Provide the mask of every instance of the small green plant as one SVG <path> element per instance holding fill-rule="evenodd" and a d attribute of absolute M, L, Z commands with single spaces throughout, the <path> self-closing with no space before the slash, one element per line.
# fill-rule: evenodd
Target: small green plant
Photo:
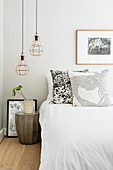
<path fill-rule="evenodd" d="M 27 100 L 22 91 L 22 86 L 20 85 L 17 87 L 16 87 L 12 90 L 13 94 L 11 95 L 16 96 L 16 93 L 20 94 L 20 96 L 21 94 L 25 101 L 26 100 Z"/>

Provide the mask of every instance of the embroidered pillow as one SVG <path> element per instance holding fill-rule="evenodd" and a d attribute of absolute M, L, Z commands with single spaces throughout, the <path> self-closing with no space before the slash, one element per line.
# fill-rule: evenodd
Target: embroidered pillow
<path fill-rule="evenodd" d="M 66 71 L 50 70 L 52 76 L 53 84 L 53 102 L 57 104 L 65 103 L 66 104 L 72 103 L 72 93 L 71 82 L 67 71 Z M 73 72 L 78 72 L 83 73 L 81 72 L 86 72 L 89 70 L 82 70 L 84 71 L 80 70 L 82 71 L 75 71 Z"/>
<path fill-rule="evenodd" d="M 111 106 L 111 102 L 109 97 L 108 94 L 107 89 L 106 85 L 107 86 L 106 82 L 108 70 L 104 70 L 100 73 L 97 72 L 93 73 L 88 73 L 80 75 L 81 74 L 74 76 L 76 75 L 71 72 L 69 72 L 69 75 L 71 79 L 72 90 L 73 96 L 73 106 L 82 106 L 86 107 L 90 106 L 95 107 L 100 107 Z"/>
<path fill-rule="evenodd" d="M 55 71 L 51 70 L 52 77 L 53 81 L 53 102 L 57 104 L 65 103 L 69 104 L 67 103 L 72 103 L 72 95 L 71 84 L 70 79 L 68 75 L 68 72 L 62 71 Z"/>

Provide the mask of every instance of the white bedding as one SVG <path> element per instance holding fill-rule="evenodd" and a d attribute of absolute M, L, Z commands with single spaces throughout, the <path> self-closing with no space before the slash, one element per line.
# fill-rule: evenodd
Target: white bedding
<path fill-rule="evenodd" d="M 88 107 L 73 107 L 69 104 L 49 104 L 47 100 L 42 105 L 40 109 L 40 120 L 42 131 L 42 145 L 40 170 L 113 170 L 113 107 L 96 107 L 92 108 Z"/>

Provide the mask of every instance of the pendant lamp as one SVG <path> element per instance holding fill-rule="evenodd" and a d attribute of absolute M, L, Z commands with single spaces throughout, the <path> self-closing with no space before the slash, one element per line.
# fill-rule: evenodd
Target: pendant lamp
<path fill-rule="evenodd" d="M 23 41 L 24 43 L 24 0 L 22 0 L 22 52 L 19 58 L 18 64 L 16 68 L 16 73 L 19 75 L 25 76 L 28 75 L 28 74 L 30 70 L 28 64 L 27 66 L 26 58 L 23 52 L 24 48 Z"/>
<path fill-rule="evenodd" d="M 30 54 L 33 56 L 41 56 L 43 52 L 43 46 L 42 48 L 40 38 L 37 32 L 37 24 L 38 12 L 37 8 L 38 2 L 38 0 L 36 0 L 36 33 L 33 38 L 33 42 L 29 50 Z"/>

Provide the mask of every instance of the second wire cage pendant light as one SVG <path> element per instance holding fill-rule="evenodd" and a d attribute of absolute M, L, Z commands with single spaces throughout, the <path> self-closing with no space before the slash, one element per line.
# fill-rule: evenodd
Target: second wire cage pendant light
<path fill-rule="evenodd" d="M 22 0 L 22 52 L 19 58 L 19 60 L 18 64 L 16 68 L 16 73 L 19 75 L 24 76 L 28 75 L 28 74 L 30 70 L 28 64 L 27 66 L 26 58 L 23 52 L 23 50 L 24 46 L 23 48 L 24 44 L 23 46 L 24 38 L 24 0 Z"/>
<path fill-rule="evenodd" d="M 30 54 L 33 56 L 41 56 L 43 52 L 43 48 L 41 44 L 40 38 L 37 32 L 37 26 L 38 12 L 37 8 L 38 2 L 38 0 L 36 0 L 36 33 L 33 38 L 33 42 L 29 50 Z"/>

